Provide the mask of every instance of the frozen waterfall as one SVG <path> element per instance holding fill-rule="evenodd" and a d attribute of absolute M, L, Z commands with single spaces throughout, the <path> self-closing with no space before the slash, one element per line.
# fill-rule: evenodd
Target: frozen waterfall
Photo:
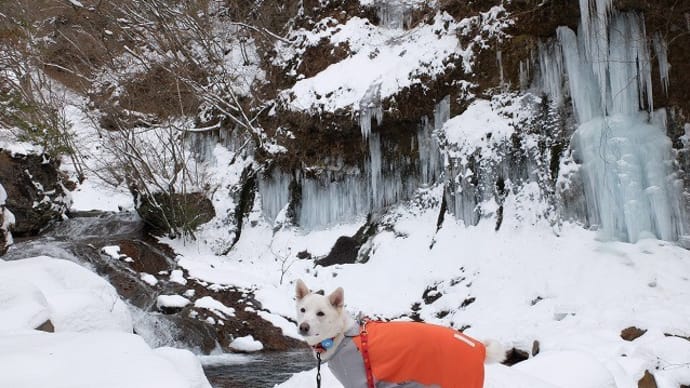
<path fill-rule="evenodd" d="M 573 147 L 582 160 L 588 223 L 602 232 L 602 237 L 633 242 L 646 237 L 675 240 L 688 233 L 682 212 L 681 185 L 672 171 L 673 159 L 670 139 L 666 135 L 665 120 L 652 120 L 654 114 L 652 92 L 651 49 L 655 51 L 659 66 L 662 88 L 667 89 L 668 71 L 666 44 L 659 34 L 647 39 L 643 18 L 634 13 L 619 12 L 612 8 L 612 0 L 580 0 L 581 23 L 577 34 L 567 27 L 558 27 L 555 47 L 541 46 L 539 60 L 541 89 L 556 103 L 562 102 L 564 94 L 570 97 L 579 126 L 573 136 Z"/>

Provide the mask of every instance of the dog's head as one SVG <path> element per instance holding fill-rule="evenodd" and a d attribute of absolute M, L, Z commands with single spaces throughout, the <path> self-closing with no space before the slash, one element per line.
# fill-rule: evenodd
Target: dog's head
<path fill-rule="evenodd" d="M 298 280 L 296 284 L 297 320 L 299 332 L 305 339 L 308 344 L 313 346 L 326 339 L 335 337 L 344 331 L 344 290 L 340 287 L 327 296 L 319 293 L 312 293 L 302 280 Z"/>

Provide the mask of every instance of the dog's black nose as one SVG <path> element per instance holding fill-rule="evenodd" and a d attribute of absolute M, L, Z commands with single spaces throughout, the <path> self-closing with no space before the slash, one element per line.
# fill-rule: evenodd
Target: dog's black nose
<path fill-rule="evenodd" d="M 301 334 L 307 334 L 310 328 L 309 324 L 305 323 L 301 323 L 299 326 L 299 330 Z"/>

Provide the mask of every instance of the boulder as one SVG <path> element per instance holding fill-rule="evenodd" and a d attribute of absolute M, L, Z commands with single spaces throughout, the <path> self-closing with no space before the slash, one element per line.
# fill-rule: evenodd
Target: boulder
<path fill-rule="evenodd" d="M 152 233 L 157 235 L 168 234 L 175 236 L 181 233 L 192 233 L 199 226 L 211 220 L 216 215 L 212 202 L 202 193 L 156 193 L 151 196 L 143 195 L 133 190 L 138 213 Z"/>
<path fill-rule="evenodd" d="M 647 330 L 642 329 L 632 326 L 627 328 L 626 328 L 621 331 L 620 336 L 623 339 L 627 341 L 632 341 L 636 339 L 645 334 Z"/>
<path fill-rule="evenodd" d="M 27 155 L 13 154 L 4 150 L 0 150 L 0 182 L 3 186 L 7 196 L 5 207 L 14 215 L 15 223 L 11 233 L 16 237 L 34 236 L 53 222 L 62 219 L 70 204 L 67 187 L 74 187 L 64 175 L 59 172 L 59 162 L 47 159 L 45 155 Z"/>
<path fill-rule="evenodd" d="M 638 382 L 638 388 L 657 388 L 656 380 L 655 379 L 653 375 L 647 370 L 646 370 L 643 376 Z"/>

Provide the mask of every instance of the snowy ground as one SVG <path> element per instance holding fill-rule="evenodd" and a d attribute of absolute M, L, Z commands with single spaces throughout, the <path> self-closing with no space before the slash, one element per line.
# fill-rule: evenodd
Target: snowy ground
<path fill-rule="evenodd" d="M 325 255 L 339 235 L 352 235 L 360 225 L 349 225 L 307 234 L 292 230 L 273 232 L 267 224 L 246 229 L 236 249 L 227 257 L 217 257 L 202 243 L 195 244 L 171 242 L 180 254 L 180 263 L 194 277 L 211 282 L 234 284 L 254 289 L 263 306 L 274 314 L 293 318 L 293 280 L 303 277 L 312 288 L 331 290 L 338 286 L 345 287 L 347 309 L 390 319 L 410 314 L 414 303 L 420 303 L 419 315 L 426 321 L 468 328 L 466 332 L 474 337 L 498 339 L 507 346 L 530 351 L 534 340 L 539 341 L 542 353 L 517 368 L 494 366 L 488 369 L 488 382 L 494 387 L 510 387 L 516 373 L 529 382 L 530 375 L 562 387 L 572 386 L 572 376 L 592 376 L 592 386 L 636 387 L 645 370 L 653 371 L 659 387 L 677 387 L 690 382 L 690 341 L 681 337 L 690 337 L 690 263 L 688 251 L 669 243 L 657 240 L 642 240 L 635 244 L 600 241 L 596 234 L 574 225 L 565 225 L 557 235 L 549 226 L 523 219 L 507 219 L 499 232 L 495 232 L 493 222 L 484 222 L 476 227 L 465 228 L 450 216 L 436 233 L 437 210 L 407 210 L 397 209 L 393 230 L 380 233 L 373 240 L 371 258 L 368 263 L 315 268 L 311 261 L 295 259 L 295 253 L 306 250 L 315 256 Z M 647 330 L 646 334 L 631 343 L 620 338 L 621 330 L 631 326 Z M 315 376 L 313 372 L 296 376 L 280 387 L 300 387 Z M 425 289 L 433 285 L 443 296 L 427 306 L 422 299 Z M 507 203 L 506 214 L 520 212 Z M 339 387 L 325 378 L 326 387 Z"/>
<path fill-rule="evenodd" d="M 140 336 L 132 334 L 132 318 L 127 307 L 110 284 L 90 271 L 72 262 L 44 256 L 12 261 L 0 261 L 0 376 L 0 386 L 16 388 L 54 387 L 187 388 L 210 388 L 199 362 L 190 351 L 171 348 L 151 349 Z M 54 333 L 33 330 L 47 321 L 53 325 Z"/>

